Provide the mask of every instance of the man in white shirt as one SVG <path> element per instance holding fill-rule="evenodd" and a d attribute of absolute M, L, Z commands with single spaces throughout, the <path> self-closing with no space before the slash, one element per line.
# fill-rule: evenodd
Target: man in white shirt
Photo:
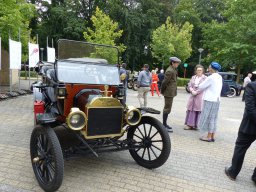
<path fill-rule="evenodd" d="M 247 84 L 251 82 L 252 73 L 248 73 L 247 77 L 244 79 L 243 87 L 244 93 L 243 93 L 242 100 L 243 102 L 245 100 L 245 96 L 244 92 L 245 93 L 245 89 L 247 85 Z"/>

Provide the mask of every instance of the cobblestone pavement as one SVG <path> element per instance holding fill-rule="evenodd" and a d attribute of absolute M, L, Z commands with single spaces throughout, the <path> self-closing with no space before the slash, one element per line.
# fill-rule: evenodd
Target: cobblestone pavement
<path fill-rule="evenodd" d="M 167 162 L 160 168 L 153 170 L 146 169 L 137 165 L 130 155 L 128 151 L 100 154 L 99 159 L 91 156 L 65 161 L 65 170 L 63 183 L 59 191 L 64 192 L 91 192 L 106 191 L 121 192 L 136 191 L 140 192 L 157 191 L 194 191 L 198 192 L 203 191 L 215 191 L 224 192 L 228 191 L 247 192 L 256 191 L 250 177 L 254 169 L 256 153 L 254 145 L 248 150 L 242 170 L 238 177 L 236 182 L 230 181 L 224 174 L 224 167 L 230 164 L 237 132 L 244 109 L 244 103 L 241 102 L 241 97 L 231 98 L 222 98 L 217 134 L 217 138 L 215 143 L 210 143 L 199 141 L 199 131 L 183 131 L 185 114 L 185 108 L 188 96 L 184 89 L 179 89 L 178 96 L 174 98 L 173 110 L 168 121 L 174 127 L 174 133 L 170 134 L 172 145 L 172 149 L 171 154 Z M 42 191 L 38 185 L 31 167 L 29 151 L 29 145 L 30 135 L 33 128 L 32 95 L 28 95 L 0 102 L 0 191 L 14 192 L 18 191 L 21 192 Z M 163 97 L 159 97 L 155 95 L 154 97 L 149 96 L 149 106 L 161 110 L 163 106 Z M 129 90 L 127 103 L 133 105 L 138 105 L 136 92 Z M 160 120 L 161 120 L 161 115 L 153 115 Z"/>

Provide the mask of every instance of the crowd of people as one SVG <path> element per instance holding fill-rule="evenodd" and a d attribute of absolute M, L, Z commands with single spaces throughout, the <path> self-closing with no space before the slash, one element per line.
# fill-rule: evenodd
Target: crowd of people
<path fill-rule="evenodd" d="M 223 79 L 218 73 L 221 69 L 221 65 L 216 62 L 212 62 L 208 68 L 209 75 L 207 78 L 204 74 L 204 67 L 201 65 L 196 65 L 195 70 L 195 75 L 190 80 L 188 86 L 190 93 L 189 99 L 188 99 L 184 130 L 195 130 L 199 129 L 201 132 L 200 141 L 215 142 L 215 135 L 217 127 L 217 123 L 220 101 L 221 92 L 223 85 Z M 170 64 L 164 74 L 163 70 L 157 75 L 156 70 L 149 71 L 149 65 L 145 64 L 142 71 L 139 73 L 138 80 L 138 99 L 141 107 L 147 107 L 147 96 L 150 91 L 153 97 L 155 91 L 160 98 L 160 91 L 164 98 L 163 119 L 162 123 L 168 132 L 173 132 L 172 127 L 167 124 L 167 120 L 172 108 L 173 99 L 177 94 L 177 68 L 182 61 L 176 57 L 170 57 Z M 224 169 L 225 173 L 231 180 L 235 180 L 241 169 L 244 159 L 247 150 L 256 139 L 256 82 L 251 82 L 252 73 L 248 73 L 248 75 L 244 80 L 243 88 L 244 92 L 242 99 L 245 103 L 245 108 L 243 118 L 239 128 L 233 156 L 231 166 Z M 251 178 L 256 185 L 256 167 Z"/>
<path fill-rule="evenodd" d="M 202 131 L 207 132 L 207 135 L 203 135 L 199 138 L 203 141 L 211 142 L 215 141 L 215 135 L 217 124 L 217 119 L 219 107 L 220 99 L 220 94 L 222 86 L 222 77 L 216 72 L 220 71 L 221 67 L 217 62 L 212 62 L 208 69 L 211 76 L 207 78 L 204 74 L 204 67 L 201 65 L 197 65 L 195 68 L 195 75 L 191 79 L 189 83 L 189 89 L 191 94 L 188 101 L 185 122 L 186 127 L 183 129 L 188 130 L 195 130 L 199 129 Z M 168 117 L 171 112 L 173 102 L 174 98 L 177 94 L 177 68 L 181 62 L 180 58 L 174 57 L 170 57 L 170 64 L 166 71 L 161 70 L 158 76 L 156 73 L 157 69 L 150 72 L 148 64 L 145 64 L 142 71 L 139 74 L 137 82 L 138 84 L 138 98 L 141 108 L 147 107 L 147 101 L 148 93 L 151 91 L 152 96 L 154 96 L 154 90 L 160 98 L 160 93 L 164 96 L 164 106 L 163 111 L 162 122 L 164 126 L 168 132 L 173 132 L 173 128 L 167 123 Z M 160 86 L 160 92 L 158 88 Z M 160 80 L 160 83 L 157 82 Z"/>

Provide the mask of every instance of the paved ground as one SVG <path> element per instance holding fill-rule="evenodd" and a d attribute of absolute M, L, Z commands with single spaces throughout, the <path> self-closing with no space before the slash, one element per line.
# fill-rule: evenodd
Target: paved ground
<path fill-rule="evenodd" d="M 254 168 L 256 153 L 254 144 L 247 153 L 242 171 L 235 182 L 230 181 L 224 174 L 224 167 L 230 164 L 237 132 L 243 112 L 244 105 L 241 101 L 241 97 L 235 98 L 222 98 L 219 120 L 217 138 L 215 143 L 207 143 L 198 140 L 199 132 L 195 131 L 187 131 L 183 130 L 183 126 L 185 115 L 185 108 L 188 96 L 183 89 L 180 89 L 177 96 L 174 101 L 173 110 L 169 120 L 174 128 L 174 133 L 170 135 L 172 143 L 172 149 L 170 157 L 165 165 L 160 168 L 153 170 L 148 170 L 137 165 L 132 158 L 128 151 L 114 153 L 102 154 L 97 158 L 91 156 L 82 158 L 73 159 L 65 162 L 65 170 L 63 183 L 59 191 L 85 192 L 112 191 L 120 192 L 123 191 L 136 191 L 140 192 L 153 191 L 193 191 L 197 192 L 204 191 L 217 191 L 221 192 L 226 191 L 249 192 L 256 191 L 255 187 L 251 181 L 250 177 Z M 29 145 L 30 135 L 33 128 L 32 107 L 32 95 L 22 96 L 21 97 L 0 102 L 0 191 L 17 192 L 43 191 L 39 187 L 32 171 L 29 154 Z M 149 106 L 161 110 L 163 106 L 163 98 L 149 96 Z M 136 92 L 128 91 L 128 104 L 135 105 L 139 105 L 136 96 Z M 156 118 L 161 119 L 161 115 L 155 115 Z"/>

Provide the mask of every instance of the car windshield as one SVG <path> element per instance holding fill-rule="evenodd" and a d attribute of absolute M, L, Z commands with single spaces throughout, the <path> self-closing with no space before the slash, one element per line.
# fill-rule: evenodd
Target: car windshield
<path fill-rule="evenodd" d="M 103 63 L 100 63 L 94 64 L 98 61 L 95 58 L 95 62 L 86 62 L 89 60 L 86 57 L 85 59 L 78 61 L 73 62 L 75 59 L 66 60 L 62 60 L 58 62 L 57 66 L 58 66 L 57 74 L 60 81 L 67 83 L 73 83 L 94 84 L 114 85 L 118 85 L 120 81 L 118 69 L 116 66 L 112 65 L 108 65 Z M 93 61 L 93 59 L 90 59 L 90 61 Z"/>
<path fill-rule="evenodd" d="M 118 85 L 120 82 L 119 72 L 117 66 L 119 53 L 117 47 L 93 44 L 89 43 L 76 41 L 66 40 L 59 40 L 58 45 L 58 51 L 57 74 L 58 80 L 67 83 L 95 84 L 114 85 Z"/>

